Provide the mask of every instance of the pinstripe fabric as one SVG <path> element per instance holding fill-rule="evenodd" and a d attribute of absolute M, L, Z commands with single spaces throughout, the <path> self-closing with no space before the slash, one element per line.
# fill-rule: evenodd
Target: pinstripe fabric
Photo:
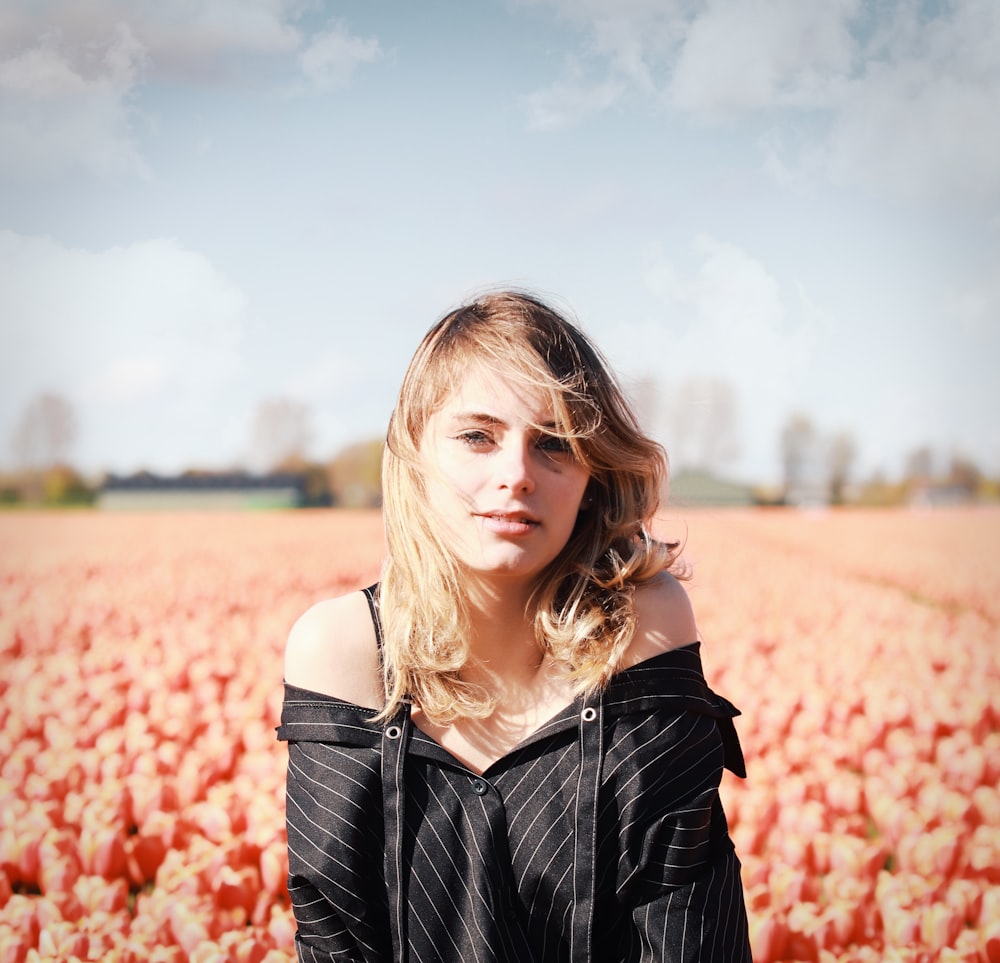
<path fill-rule="evenodd" d="M 287 685 L 278 738 L 288 741 L 287 810 L 290 892 L 298 925 L 297 946 L 299 960 L 362 963 L 652 963 L 658 961 L 750 963 L 747 926 L 739 869 L 717 792 L 723 766 L 746 775 L 732 719 L 738 710 L 705 686 L 697 644 L 656 657 L 617 675 L 603 694 L 588 703 L 580 698 L 479 777 L 413 725 L 404 711 L 386 727 L 370 723 L 375 712 Z"/>

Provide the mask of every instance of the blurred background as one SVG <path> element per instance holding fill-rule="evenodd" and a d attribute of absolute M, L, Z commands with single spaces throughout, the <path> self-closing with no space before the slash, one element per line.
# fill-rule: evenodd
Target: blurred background
<path fill-rule="evenodd" d="M 7 504 L 377 504 L 380 443 L 403 369 L 422 334 L 443 312 L 486 285 L 526 286 L 571 312 L 606 352 L 651 429 L 671 453 L 675 497 L 689 503 L 926 504 L 997 500 L 1000 471 L 1000 125 L 1000 6 L 987 2 L 733 0 L 497 0 L 413 3 L 312 0 L 147 0 L 6 0 L 0 12 L 0 495 Z"/>

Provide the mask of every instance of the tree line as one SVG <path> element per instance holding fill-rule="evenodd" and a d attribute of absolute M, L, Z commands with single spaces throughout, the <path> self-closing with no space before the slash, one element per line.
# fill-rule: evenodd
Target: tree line
<path fill-rule="evenodd" d="M 782 472 L 780 485 L 770 488 L 754 486 L 753 500 L 767 504 L 891 505 L 918 502 L 1000 501 L 1000 480 L 987 478 L 970 458 L 954 454 L 944 463 L 928 445 L 915 450 L 907 457 L 902 477 L 892 482 L 878 473 L 862 480 L 856 473 L 857 445 L 848 430 L 825 432 L 805 413 L 793 413 L 784 421 L 778 441 Z M 364 440 L 345 447 L 326 461 L 308 456 L 313 439 L 311 408 L 303 402 L 284 396 L 261 400 L 254 414 L 240 469 L 262 473 L 294 474 L 302 479 L 305 505 L 371 507 L 381 504 L 380 474 L 384 440 Z M 735 389 L 723 379 L 691 377 L 665 395 L 652 377 L 636 383 L 632 395 L 641 419 L 653 435 L 668 440 L 672 474 L 695 473 L 723 480 L 739 451 L 738 408 Z M 0 505 L 87 505 L 93 503 L 103 479 L 87 479 L 72 466 L 72 452 L 80 427 L 74 406 L 64 397 L 51 392 L 38 395 L 22 411 L 9 440 L 15 468 L 0 476 Z M 186 474 L 204 475 L 213 473 L 192 467 Z"/>
<path fill-rule="evenodd" d="M 223 472 L 193 467 L 182 473 L 182 477 L 202 477 L 212 475 L 237 475 L 248 470 L 258 474 L 296 475 L 302 479 L 303 503 L 308 506 L 375 507 L 381 503 L 380 475 L 383 441 L 365 440 L 349 445 L 324 462 L 307 456 L 312 437 L 311 412 L 307 405 L 289 398 L 272 398 L 260 402 L 253 419 L 246 450 L 230 470 Z M 48 392 L 36 396 L 22 411 L 9 440 L 15 468 L 0 475 L 0 505 L 86 506 L 94 503 L 105 478 L 86 478 L 72 463 L 72 451 L 79 433 L 79 420 L 72 404 L 60 394 Z"/>

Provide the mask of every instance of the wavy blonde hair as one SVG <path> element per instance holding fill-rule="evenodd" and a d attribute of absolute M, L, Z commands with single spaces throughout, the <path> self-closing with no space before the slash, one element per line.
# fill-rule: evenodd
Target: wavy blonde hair
<path fill-rule="evenodd" d="M 550 394 L 555 415 L 555 434 L 567 439 L 574 456 L 588 470 L 587 509 L 581 512 L 567 545 L 538 578 L 531 597 L 536 637 L 542 648 L 569 668 L 577 694 L 601 688 L 618 667 L 634 629 L 634 586 L 675 565 L 679 546 L 654 540 L 647 531 L 666 485 L 667 463 L 663 447 L 642 432 L 624 394 L 597 349 L 579 329 L 532 294 L 502 290 L 484 295 L 447 314 L 424 336 L 407 369 L 389 425 L 383 468 L 383 504 L 388 555 L 381 581 L 379 603 L 384 634 L 383 666 L 387 703 L 380 717 L 388 718 L 409 698 L 432 720 L 444 725 L 460 717 L 485 717 L 495 704 L 483 687 L 464 681 L 461 673 L 468 660 L 470 626 L 461 571 L 439 535 L 428 506 L 420 446 L 427 421 L 474 364 Z"/>

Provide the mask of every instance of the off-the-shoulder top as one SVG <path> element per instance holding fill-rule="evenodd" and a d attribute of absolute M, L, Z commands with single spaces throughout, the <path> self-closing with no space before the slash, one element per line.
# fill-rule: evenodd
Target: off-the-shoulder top
<path fill-rule="evenodd" d="M 480 775 L 472 771 L 411 722 L 407 706 L 386 723 L 373 723 L 375 711 L 287 684 L 278 738 L 288 742 L 287 801 L 289 888 L 298 929 L 296 943 L 299 960 L 362 963 L 661 963 L 667 961 L 750 963 L 748 933 L 740 870 L 718 793 L 723 766 L 744 777 L 745 767 L 733 721 L 739 710 L 706 686 L 698 643 L 662 654 L 621 672 L 596 697 L 579 698 Z"/>

